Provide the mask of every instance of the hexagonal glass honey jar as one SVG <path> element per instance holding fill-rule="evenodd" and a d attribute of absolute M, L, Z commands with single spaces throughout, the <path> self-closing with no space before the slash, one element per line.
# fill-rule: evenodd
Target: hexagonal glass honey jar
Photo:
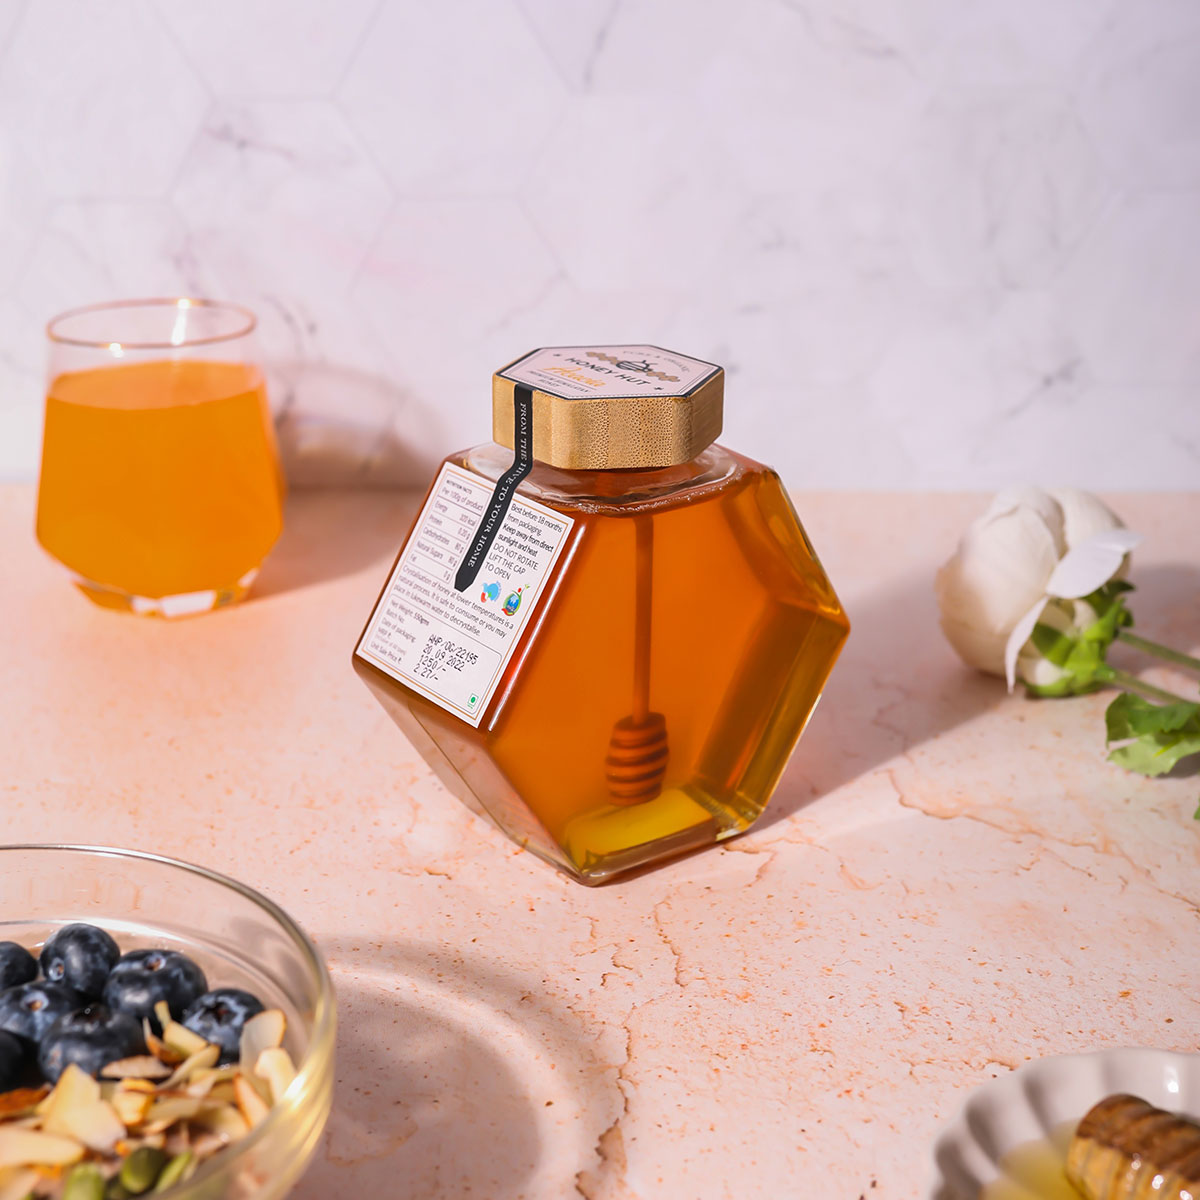
<path fill-rule="evenodd" d="M 740 833 L 761 814 L 820 696 L 850 626 L 775 471 L 714 443 L 722 424 L 724 373 L 718 366 L 648 345 L 543 348 L 520 357 L 493 376 L 493 442 L 448 457 L 440 468 L 354 649 L 353 666 L 449 789 L 517 841 L 582 882 L 591 883 Z"/>

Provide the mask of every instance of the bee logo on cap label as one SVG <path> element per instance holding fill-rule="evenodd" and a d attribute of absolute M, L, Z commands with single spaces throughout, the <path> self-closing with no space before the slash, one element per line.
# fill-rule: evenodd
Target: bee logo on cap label
<path fill-rule="evenodd" d="M 667 382 L 680 382 L 680 377 L 660 371 L 654 369 L 648 361 L 644 360 L 637 361 L 625 359 L 599 351 L 588 351 L 586 356 L 611 363 L 621 370 L 644 373 L 648 376 Z"/>

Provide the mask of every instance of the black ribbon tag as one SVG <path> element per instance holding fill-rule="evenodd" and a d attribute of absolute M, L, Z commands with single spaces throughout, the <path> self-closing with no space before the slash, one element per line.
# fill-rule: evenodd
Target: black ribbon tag
<path fill-rule="evenodd" d="M 500 477 L 468 550 L 455 576 L 454 585 L 457 591 L 464 592 L 474 583 L 490 548 L 502 525 L 516 488 L 532 467 L 532 431 L 533 409 L 532 389 L 518 383 L 514 388 L 514 459 L 512 467 Z"/>

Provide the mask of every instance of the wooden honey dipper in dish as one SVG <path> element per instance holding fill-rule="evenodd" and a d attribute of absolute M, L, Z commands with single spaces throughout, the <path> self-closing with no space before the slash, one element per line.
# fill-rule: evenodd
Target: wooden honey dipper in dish
<path fill-rule="evenodd" d="M 1161 1110 L 1133 1095 L 1115 1094 L 1099 1102 L 1082 1119 L 1069 1147 L 1066 1176 L 1087 1200 L 1200 1200 L 1200 1125 L 1180 1115 Z"/>
<path fill-rule="evenodd" d="M 670 753 L 664 714 L 649 711 L 650 662 L 651 658 L 653 559 L 653 518 L 647 515 L 634 518 L 636 546 L 636 609 L 632 707 L 629 715 L 618 720 L 614 726 L 606 759 L 606 775 L 611 803 L 622 806 L 631 806 L 653 799 L 660 794 Z"/>

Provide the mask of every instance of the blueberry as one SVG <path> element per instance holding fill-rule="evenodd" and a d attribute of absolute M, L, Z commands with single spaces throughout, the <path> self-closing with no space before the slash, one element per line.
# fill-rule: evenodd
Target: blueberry
<path fill-rule="evenodd" d="M 207 1041 L 220 1047 L 220 1061 L 223 1065 L 238 1059 L 242 1028 L 250 1018 L 264 1010 L 262 1002 L 251 993 L 237 988 L 218 988 L 199 997 L 186 1010 L 182 1023 L 190 1030 Z"/>
<path fill-rule="evenodd" d="M 109 1008 L 126 1013 L 140 1020 L 149 1016 L 154 1032 L 160 1032 L 158 1020 L 154 1013 L 154 1004 L 165 1000 L 174 1019 L 179 1020 L 190 1004 L 207 991 L 207 982 L 203 971 L 187 957 L 175 951 L 159 949 L 134 950 L 121 957 L 113 968 L 104 989 L 104 1002 Z"/>
<path fill-rule="evenodd" d="M 65 1068 L 72 1062 L 91 1075 L 96 1076 L 104 1066 L 111 1062 L 147 1052 L 140 1022 L 128 1013 L 113 1011 L 98 1002 L 61 1017 L 48 1030 L 41 1041 L 38 1052 L 38 1063 L 46 1079 L 54 1084 Z"/>
<path fill-rule="evenodd" d="M 118 945 L 108 933 L 92 925 L 77 923 L 64 926 L 49 938 L 41 952 L 40 965 L 44 977 L 48 982 L 63 983 L 90 998 L 98 998 L 103 994 L 105 982 L 110 971 L 121 955 Z"/>
<path fill-rule="evenodd" d="M 37 976 L 38 970 L 37 960 L 23 947 L 11 941 L 1 941 L 0 946 L 0 991 L 34 980 Z"/>
<path fill-rule="evenodd" d="M 0 1031 L 0 1093 L 9 1090 L 17 1086 L 22 1076 L 27 1045 L 18 1037 L 10 1033 Z"/>
<path fill-rule="evenodd" d="M 10 988 L 0 994 L 0 1029 L 32 1042 L 39 1043 L 51 1025 L 61 1017 L 83 1006 L 87 1000 L 65 985 L 36 981 Z"/>

